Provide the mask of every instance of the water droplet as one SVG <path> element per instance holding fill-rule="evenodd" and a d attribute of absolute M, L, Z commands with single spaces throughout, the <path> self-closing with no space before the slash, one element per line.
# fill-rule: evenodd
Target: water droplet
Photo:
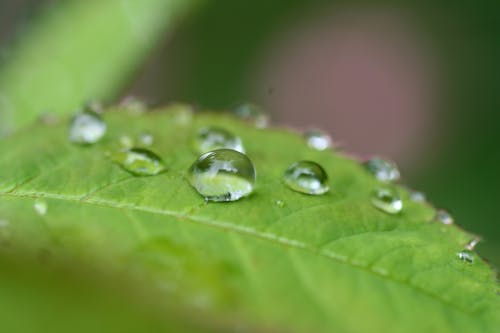
<path fill-rule="evenodd" d="M 470 251 L 474 250 L 475 246 L 482 240 L 478 237 L 475 237 L 465 245 L 465 249 L 469 250 Z"/>
<path fill-rule="evenodd" d="M 90 111 L 100 114 L 103 113 L 103 106 L 101 102 L 97 100 L 90 100 L 86 103 L 85 104 L 84 109 Z"/>
<path fill-rule="evenodd" d="M 156 175 L 166 170 L 166 166 L 160 157 L 152 151 L 141 148 L 132 148 L 127 150 L 111 153 L 109 155 L 110 159 L 121 166 L 125 170 L 137 176 L 151 176 Z"/>
<path fill-rule="evenodd" d="M 145 146 L 150 146 L 153 144 L 154 140 L 154 138 L 152 134 L 148 132 L 144 132 L 140 134 L 138 138 L 141 144 Z"/>
<path fill-rule="evenodd" d="M 0 219 L 0 228 L 6 227 L 9 226 L 10 222 L 9 221 L 4 219 Z"/>
<path fill-rule="evenodd" d="M 308 146 L 316 150 L 322 151 L 327 149 L 331 147 L 332 145 L 332 141 L 329 135 L 319 130 L 315 129 L 310 129 L 304 133 L 304 136 L 307 142 Z"/>
<path fill-rule="evenodd" d="M 253 187 L 256 179 L 256 173 L 253 164 L 247 156 L 237 151 L 229 149 L 219 149 L 204 154 L 197 159 L 192 165 L 189 170 L 189 180 L 191 185 L 208 201 L 234 201 L 248 195 L 253 191 Z"/>
<path fill-rule="evenodd" d="M 472 264 L 474 261 L 474 257 L 475 257 L 473 252 L 469 250 L 463 250 L 459 252 L 458 251 L 457 256 L 460 260 L 469 264 Z"/>
<path fill-rule="evenodd" d="M 119 104 L 119 106 L 126 109 L 127 112 L 132 115 L 140 115 L 146 112 L 147 110 L 147 104 L 142 100 L 134 96 L 126 96 Z"/>
<path fill-rule="evenodd" d="M 300 161 L 292 164 L 284 173 L 284 180 L 286 185 L 291 189 L 298 192 L 313 195 L 320 195 L 329 191 L 328 178 L 324 169 L 318 164 L 311 161 Z"/>
<path fill-rule="evenodd" d="M 86 110 L 75 115 L 71 120 L 70 125 L 69 138 L 71 142 L 79 144 L 93 144 L 99 141 L 103 137 L 106 132 L 106 124 L 98 114 L 90 110 Z"/>
<path fill-rule="evenodd" d="M 387 182 L 391 182 L 399 180 L 400 177 L 400 173 L 397 167 L 393 162 L 385 160 L 381 158 L 376 157 L 371 159 L 365 163 L 366 168 L 380 181 Z"/>
<path fill-rule="evenodd" d="M 43 199 L 39 198 L 35 200 L 33 207 L 38 215 L 42 216 L 46 215 L 48 209 L 48 205 L 46 201 Z"/>
<path fill-rule="evenodd" d="M 224 129 L 216 127 L 204 127 L 199 130 L 196 136 L 194 141 L 194 145 L 196 149 L 199 153 L 203 153 L 214 150 L 219 149 L 230 149 L 235 150 L 241 153 L 245 153 L 242 143 L 240 138 L 232 134 Z"/>
<path fill-rule="evenodd" d="M 119 140 L 120 141 L 120 145 L 124 148 L 128 149 L 133 147 L 134 145 L 134 141 L 130 136 L 126 135 L 122 135 Z"/>
<path fill-rule="evenodd" d="M 441 210 L 437 210 L 434 221 L 439 222 L 446 225 L 450 225 L 454 223 L 454 219 L 453 218 L 446 210 L 440 209 Z"/>
<path fill-rule="evenodd" d="M 245 103 L 238 106 L 234 109 L 234 114 L 238 117 L 245 120 L 249 120 L 253 122 L 257 128 L 264 128 L 268 126 L 269 122 L 269 116 L 258 106 L 254 104 L 250 103 Z"/>
<path fill-rule="evenodd" d="M 411 190 L 410 193 L 410 200 L 414 202 L 424 202 L 426 201 L 426 197 L 425 193 L 417 191 Z"/>
<path fill-rule="evenodd" d="M 282 200 L 277 200 L 275 201 L 276 207 L 277 205 L 280 209 L 281 208 L 285 207 L 285 202 Z"/>
<path fill-rule="evenodd" d="M 388 188 L 378 188 L 373 192 L 371 200 L 372 204 L 377 208 L 382 211 L 389 214 L 397 214 L 401 212 L 403 208 L 403 203 L 396 190 Z"/>

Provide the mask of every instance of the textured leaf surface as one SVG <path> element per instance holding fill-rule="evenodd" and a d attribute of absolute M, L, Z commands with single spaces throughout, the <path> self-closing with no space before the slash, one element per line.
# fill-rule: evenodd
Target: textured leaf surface
<path fill-rule="evenodd" d="M 120 110 L 111 110 L 104 115 L 110 129 L 104 140 L 93 147 L 73 146 L 67 140 L 66 124 L 51 126 L 38 124 L 0 142 L 0 219 L 10 222 L 1 229 L 4 240 L 37 251 L 41 248 L 73 258 L 99 260 L 112 269 L 131 271 L 180 304 L 265 329 L 278 329 L 282 331 L 347 332 L 495 332 L 500 324 L 500 298 L 493 270 L 477 256 L 471 265 L 460 261 L 456 255 L 473 236 L 456 227 L 431 222 L 435 212 L 430 205 L 411 202 L 405 190 L 400 188 L 405 207 L 402 214 L 395 216 L 376 210 L 370 203 L 371 191 L 380 184 L 357 162 L 341 154 L 310 150 L 299 135 L 283 129 L 260 130 L 227 116 L 205 113 L 193 114 L 188 107 L 175 106 L 137 117 Z M 221 126 L 240 136 L 257 170 L 257 186 L 254 195 L 237 202 L 207 204 L 185 180 L 185 172 L 198 155 L 192 149 L 192 138 L 197 129 L 206 125 Z M 140 178 L 132 176 L 106 159 L 105 151 L 119 148 L 119 139 L 123 134 L 133 137 L 146 130 L 153 133 L 155 141 L 152 149 L 164 158 L 169 170 L 159 176 Z M 282 183 L 282 173 L 293 161 L 307 159 L 319 162 L 329 174 L 331 191 L 324 196 L 309 196 L 290 191 Z M 39 216 L 32 207 L 36 198 L 43 198 L 48 204 L 47 214 Z M 284 200 L 284 208 L 277 205 L 276 200 Z"/>
<path fill-rule="evenodd" d="M 83 0 L 53 4 L 33 25 L 30 32 L 13 47 L 6 62 L 0 66 L 0 134 L 31 122 L 41 112 L 54 112 L 63 113 L 73 110 L 92 98 L 107 100 L 115 97 L 135 68 L 146 56 L 163 32 L 184 12 L 195 4 L 197 0 Z"/>

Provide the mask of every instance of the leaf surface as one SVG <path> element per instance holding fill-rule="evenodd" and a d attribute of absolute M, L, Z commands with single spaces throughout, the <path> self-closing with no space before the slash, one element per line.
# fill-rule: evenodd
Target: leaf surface
<path fill-rule="evenodd" d="M 271 331 L 313 332 L 495 332 L 500 322 L 500 298 L 493 270 L 476 255 L 472 264 L 459 260 L 457 254 L 474 236 L 457 227 L 432 222 L 436 210 L 428 204 L 412 202 L 405 188 L 399 188 L 405 206 L 401 215 L 388 215 L 374 208 L 369 201 L 372 191 L 381 184 L 356 161 L 336 152 L 311 150 L 300 135 L 285 129 L 259 129 L 229 116 L 206 113 L 193 114 L 188 106 L 178 105 L 139 116 L 116 109 L 108 111 L 105 116 L 109 129 L 104 139 L 92 147 L 73 146 L 68 140 L 66 125 L 34 125 L 0 142 L 0 219 L 9 222 L 1 229 L 6 242 L 37 250 L 43 248 L 73 259 L 99 261 L 110 269 L 122 270 L 151 282 L 152 287 L 185 306 Z M 257 168 L 256 191 L 249 197 L 233 203 L 206 203 L 185 179 L 187 170 L 198 155 L 192 150 L 192 139 L 198 129 L 207 125 L 218 125 L 241 137 L 248 155 Z M 119 149 L 119 138 L 125 134 L 134 139 L 145 130 L 154 135 L 153 150 L 165 159 L 169 171 L 153 177 L 134 177 L 107 159 L 104 152 Z M 291 191 L 282 183 L 282 174 L 291 163 L 304 159 L 319 162 L 329 174 L 331 191 L 323 196 L 309 196 Z M 45 215 L 39 215 L 33 208 L 35 200 L 45 200 L 48 209 Z M 285 206 L 276 204 L 281 199 Z"/>

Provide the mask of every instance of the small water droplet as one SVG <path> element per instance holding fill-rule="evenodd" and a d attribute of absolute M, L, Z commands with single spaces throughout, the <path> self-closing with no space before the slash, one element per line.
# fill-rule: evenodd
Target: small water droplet
<path fill-rule="evenodd" d="M 134 141 L 130 136 L 126 135 L 123 135 L 119 137 L 120 145 L 124 148 L 128 149 L 133 147 L 134 145 Z"/>
<path fill-rule="evenodd" d="M 196 149 L 199 153 L 203 153 L 214 150 L 219 149 L 230 149 L 235 150 L 241 153 L 245 153 L 242 143 L 240 138 L 227 131 L 224 129 L 216 127 L 204 127 L 198 131 L 194 141 L 194 145 Z"/>
<path fill-rule="evenodd" d="M 234 109 L 234 114 L 241 119 L 248 120 L 253 122 L 257 128 L 266 128 L 269 123 L 269 116 L 264 112 L 262 108 L 254 104 L 250 103 L 245 103 L 238 106 Z"/>
<path fill-rule="evenodd" d="M 90 111 L 100 114 L 103 113 L 104 108 L 101 102 L 97 100 L 90 100 L 84 105 L 84 109 Z"/>
<path fill-rule="evenodd" d="M 166 170 L 166 166 L 160 157 L 152 151 L 141 148 L 133 148 L 125 150 L 111 153 L 108 155 L 112 161 L 120 165 L 122 168 L 136 176 L 151 176 L 156 175 Z"/>
<path fill-rule="evenodd" d="M 141 144 L 145 146 L 151 146 L 154 142 L 154 138 L 152 134 L 148 132 L 144 132 L 140 134 L 138 138 Z"/>
<path fill-rule="evenodd" d="M 46 214 L 48 210 L 48 205 L 46 201 L 43 199 L 39 198 L 35 200 L 33 207 L 38 215 L 42 216 L 46 215 Z"/>
<path fill-rule="evenodd" d="M 437 222 L 439 222 L 446 225 L 450 225 L 454 223 L 454 219 L 453 218 L 446 210 L 440 209 L 436 211 L 435 219 L 433 219 Z"/>
<path fill-rule="evenodd" d="M 285 203 L 283 200 L 277 200 L 275 201 L 276 207 L 277 205 L 280 209 L 281 208 L 285 207 L 286 204 Z"/>
<path fill-rule="evenodd" d="M 457 257 L 462 261 L 466 263 L 471 264 L 475 261 L 474 260 L 475 257 L 473 252 L 469 250 L 463 250 L 457 253 Z"/>
<path fill-rule="evenodd" d="M 417 191 L 411 190 L 410 193 L 410 200 L 414 202 L 424 202 L 426 201 L 426 197 L 425 193 Z"/>
<path fill-rule="evenodd" d="M 478 237 L 475 237 L 465 245 L 465 249 L 469 250 L 470 251 L 474 250 L 475 246 L 482 240 Z"/>
<path fill-rule="evenodd" d="M 208 201 L 234 201 L 250 194 L 253 190 L 256 178 L 256 173 L 253 164 L 247 156 L 237 151 L 229 149 L 219 149 L 201 155 L 192 165 L 189 170 L 189 180 L 191 185 Z"/>
<path fill-rule="evenodd" d="M 329 191 L 328 177 L 324 169 L 320 165 L 315 162 L 309 161 L 299 161 L 292 164 L 284 173 L 284 183 L 291 189 L 298 192 L 313 195 L 321 195 Z"/>
<path fill-rule="evenodd" d="M 100 116 L 100 115 L 90 110 L 87 110 L 80 112 L 73 117 L 70 123 L 69 136 L 70 141 L 74 143 L 81 144 L 93 144 L 99 141 L 103 137 L 106 132 L 106 125 Z"/>
<path fill-rule="evenodd" d="M 4 219 L 0 219 L 0 228 L 6 227 L 9 226 L 10 222 L 9 221 Z"/>
<path fill-rule="evenodd" d="M 126 109 L 127 112 L 132 115 L 140 115 L 146 112 L 147 110 L 147 104 L 142 100 L 134 96 L 126 96 L 121 102 L 120 100 L 119 106 Z"/>
<path fill-rule="evenodd" d="M 304 136 L 309 147 L 310 147 L 316 150 L 322 151 L 327 149 L 331 147 L 332 145 L 332 141 L 330 136 L 320 130 L 316 129 L 310 129 L 304 133 Z"/>
<path fill-rule="evenodd" d="M 378 188 L 373 192 L 371 200 L 372 204 L 377 208 L 382 211 L 389 214 L 397 214 L 401 212 L 403 208 L 403 203 L 396 190 L 388 188 Z"/>
<path fill-rule="evenodd" d="M 399 180 L 400 176 L 400 173 L 397 167 L 393 162 L 385 160 L 376 156 L 375 158 L 371 159 L 365 163 L 365 167 L 380 181 L 385 182 L 393 182 Z"/>

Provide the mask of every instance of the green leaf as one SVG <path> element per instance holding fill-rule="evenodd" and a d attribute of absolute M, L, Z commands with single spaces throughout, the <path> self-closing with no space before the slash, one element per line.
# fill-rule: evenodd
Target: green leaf
<path fill-rule="evenodd" d="M 226 115 L 206 113 L 193 114 L 188 106 L 177 105 L 165 110 L 134 116 L 122 110 L 112 110 L 103 115 L 110 129 L 101 143 L 87 147 L 72 145 L 67 139 L 67 125 L 36 125 L 0 142 L 0 218 L 10 223 L 1 229 L 9 243 L 36 251 L 42 248 L 75 260 L 99 262 L 111 270 L 125 271 L 157 290 L 160 298 L 175 299 L 179 304 L 219 318 L 228 318 L 263 329 L 304 332 L 496 332 L 500 324 L 500 306 L 499 287 L 492 270 L 477 254 L 472 264 L 459 260 L 457 254 L 474 237 L 456 226 L 432 222 L 436 210 L 428 204 L 412 202 L 406 190 L 399 187 L 405 206 L 401 215 L 388 215 L 374 208 L 370 202 L 371 192 L 381 184 L 356 161 L 340 153 L 311 150 L 299 135 L 284 129 L 259 129 Z M 187 169 L 198 156 L 192 149 L 192 139 L 198 128 L 208 125 L 217 125 L 241 137 L 248 155 L 257 168 L 256 191 L 249 197 L 233 203 L 206 203 L 185 179 Z M 145 131 L 153 133 L 154 145 L 150 148 L 163 158 L 168 168 L 166 172 L 150 177 L 134 177 L 106 158 L 106 151 L 120 149 L 119 138 L 125 134 L 133 138 Z M 315 161 L 322 165 L 330 177 L 330 192 L 321 196 L 309 196 L 289 190 L 282 182 L 283 171 L 292 163 L 303 159 Z M 43 215 L 37 214 L 33 207 L 35 200 L 44 200 L 48 211 Z"/>
<path fill-rule="evenodd" d="M 28 123 L 42 112 L 69 113 L 90 99 L 108 100 L 115 98 L 136 68 L 147 55 L 155 43 L 180 15 L 199 2 L 195 0 L 144 0 L 140 1 L 128 0 L 74 0 L 51 6 L 13 48 L 8 59 L 0 68 L 0 134 Z"/>

